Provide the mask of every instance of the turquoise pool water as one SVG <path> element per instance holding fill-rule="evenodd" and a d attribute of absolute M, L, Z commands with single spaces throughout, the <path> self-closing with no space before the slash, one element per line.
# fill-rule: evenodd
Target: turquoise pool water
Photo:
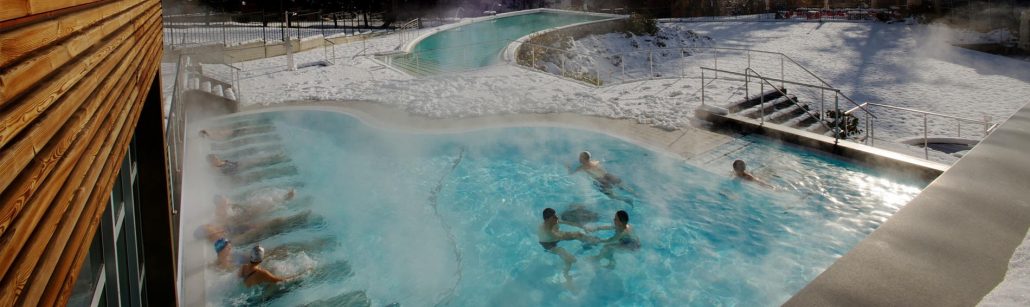
<path fill-rule="evenodd" d="M 500 54 L 512 41 L 534 32 L 546 29 L 584 22 L 610 18 L 581 14 L 546 12 L 535 13 L 516 15 L 471 23 L 437 33 L 427 37 L 421 41 L 412 49 L 412 53 L 417 53 L 419 57 L 419 65 L 437 66 L 442 70 L 454 70 L 475 68 L 487 66 L 499 61 Z M 415 60 L 408 56 L 409 61 Z"/>
<path fill-rule="evenodd" d="M 457 134 L 415 134 L 369 127 L 354 118 L 339 113 L 312 111 L 282 111 L 248 116 L 273 122 L 278 141 L 296 169 L 297 174 L 233 186 L 231 196 L 237 199 L 253 198 L 268 189 L 297 188 L 298 200 L 273 214 L 282 216 L 308 209 L 323 221 L 263 240 L 263 246 L 323 238 L 329 243 L 264 264 L 277 273 L 292 274 L 309 267 L 317 268 L 288 292 L 263 303 L 272 306 L 293 306 L 311 303 L 364 305 L 353 297 L 366 297 L 375 307 L 399 302 L 401 306 L 445 305 L 450 306 L 683 306 L 759 306 L 780 305 L 916 195 L 927 183 L 897 181 L 839 159 L 754 137 L 737 139 L 689 161 L 659 154 L 607 135 L 564 128 L 496 128 Z M 607 224 L 616 210 L 627 210 L 643 247 L 636 252 L 616 254 L 617 264 L 613 271 L 593 265 L 586 259 L 598 253 L 599 248 L 585 248 L 577 241 L 559 243 L 579 259 L 571 271 L 576 292 L 563 287 L 560 258 L 541 249 L 535 233 L 543 209 L 550 206 L 560 212 L 577 203 L 600 214 L 595 225 Z M 607 198 L 584 174 L 568 175 L 568 168 L 585 148 L 611 172 L 623 178 L 636 193 L 616 192 L 633 200 L 632 204 Z M 219 305 L 248 305 L 258 300 L 263 290 L 242 288 L 233 273 L 212 273 L 209 279 L 222 285 L 208 289 L 208 302 Z M 755 173 L 779 188 L 774 191 L 732 179 L 729 170 L 732 159 L 746 159 Z M 272 148 L 277 144 L 246 144 L 245 148 Z M 218 153 L 242 155 L 247 151 L 233 148 Z"/>

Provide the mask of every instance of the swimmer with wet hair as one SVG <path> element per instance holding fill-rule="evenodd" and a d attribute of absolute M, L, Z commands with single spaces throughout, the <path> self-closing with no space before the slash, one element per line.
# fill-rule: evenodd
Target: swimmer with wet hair
<path fill-rule="evenodd" d="M 545 208 L 542 213 L 543 221 L 538 227 L 538 242 L 546 251 L 560 256 L 564 262 L 564 266 L 563 273 L 566 279 L 566 285 L 570 290 L 574 290 L 571 277 L 569 273 L 572 265 L 576 260 L 574 256 L 566 250 L 558 245 L 559 241 L 579 240 L 586 243 L 598 242 L 598 239 L 584 234 L 583 232 L 564 232 L 559 230 L 559 224 L 571 225 L 560 221 L 554 209 L 550 208 Z"/>
<path fill-rule="evenodd" d="M 249 288 L 256 285 L 263 285 L 268 286 L 294 280 L 308 272 L 308 269 L 302 272 L 291 276 L 279 276 L 260 266 L 265 259 L 265 249 L 259 245 L 252 248 L 251 252 L 249 262 L 242 265 L 237 275 L 243 280 L 245 286 Z"/>
<path fill-rule="evenodd" d="M 609 262 L 603 267 L 611 269 L 614 268 L 616 263 L 614 257 L 615 251 L 633 251 L 638 250 L 641 246 L 640 242 L 633 232 L 633 228 L 629 223 L 629 216 L 626 211 L 620 210 L 615 215 L 612 221 L 612 225 L 601 226 L 594 228 L 586 228 L 588 232 L 604 230 L 613 230 L 615 234 L 611 237 L 601 241 L 605 246 L 597 255 L 590 258 L 595 262 L 600 262 L 603 258 Z"/>
<path fill-rule="evenodd" d="M 579 154 L 579 166 L 575 168 L 570 168 L 570 175 L 583 170 L 595 180 L 595 182 L 602 193 L 613 199 L 623 201 L 633 205 L 630 199 L 618 196 L 614 192 L 614 188 L 618 187 L 627 192 L 633 194 L 632 190 L 625 186 L 620 178 L 608 172 L 601 166 L 601 162 L 596 160 L 591 160 L 591 155 L 589 151 L 584 151 Z"/>
<path fill-rule="evenodd" d="M 323 250 L 327 247 L 335 245 L 337 241 L 332 237 L 327 237 L 314 240 L 288 243 L 277 246 L 269 250 L 263 259 L 270 259 L 277 260 L 284 259 L 291 254 L 302 252 L 307 252 Z M 233 270 L 242 265 L 246 264 L 249 261 L 247 255 L 239 253 L 234 253 L 234 246 L 230 239 L 222 237 L 212 243 L 217 256 L 214 266 L 224 270 Z"/>
<path fill-rule="evenodd" d="M 773 186 L 759 179 L 746 171 L 746 163 L 742 160 L 737 159 L 732 164 L 733 171 L 735 177 L 745 181 L 753 182 L 767 188 L 774 188 Z"/>
<path fill-rule="evenodd" d="M 254 157 L 238 160 L 221 159 L 218 155 L 212 154 L 207 155 L 207 159 L 210 165 L 225 175 L 234 175 L 247 170 L 261 166 L 276 164 L 288 161 L 288 157 L 281 153 Z"/>

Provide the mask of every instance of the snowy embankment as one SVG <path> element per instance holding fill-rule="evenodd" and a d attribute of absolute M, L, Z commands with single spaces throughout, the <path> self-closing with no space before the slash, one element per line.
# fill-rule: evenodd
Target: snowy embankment
<path fill-rule="evenodd" d="M 675 33 L 675 37 L 687 38 L 688 30 L 711 39 L 717 46 L 747 48 L 785 53 L 828 82 L 859 102 L 873 102 L 978 119 L 986 115 L 997 121 L 1003 120 L 1030 100 L 1030 63 L 954 47 L 946 44 L 954 33 L 945 28 L 914 25 L 871 23 L 756 23 L 717 22 L 703 23 L 661 24 L 661 33 Z M 242 93 L 248 104 L 270 104 L 294 100 L 368 100 L 399 107 L 415 114 L 433 117 L 465 117 L 491 114 L 569 112 L 617 118 L 631 118 L 647 124 L 672 129 L 689 124 L 700 101 L 700 80 L 690 78 L 642 81 L 596 88 L 543 73 L 501 64 L 475 72 L 415 79 L 357 54 L 365 47 L 368 54 L 396 49 L 399 38 L 391 36 L 337 46 L 338 64 L 326 67 L 313 66 L 296 71 L 286 71 L 284 56 L 243 63 Z M 922 135 L 922 118 L 914 115 L 904 115 L 873 108 L 879 118 L 876 128 L 877 139 L 891 140 Z M 575 45 L 578 52 L 622 52 L 632 41 L 647 42 L 644 37 L 610 34 L 581 38 Z M 738 84 L 717 84 L 706 89 L 707 101 L 723 101 L 742 94 Z M 949 136 L 956 132 L 957 122 L 930 118 L 930 135 Z M 752 65 L 767 75 L 778 76 L 779 61 L 771 58 L 762 60 L 755 57 Z M 720 54 L 719 69 L 742 70 L 744 61 Z M 297 54 L 299 64 L 323 60 L 322 49 Z M 687 75 L 697 75 L 699 68 L 677 67 Z M 962 135 L 975 134 L 975 127 L 965 123 Z M 787 76 L 804 76 L 799 72 L 785 72 Z"/>

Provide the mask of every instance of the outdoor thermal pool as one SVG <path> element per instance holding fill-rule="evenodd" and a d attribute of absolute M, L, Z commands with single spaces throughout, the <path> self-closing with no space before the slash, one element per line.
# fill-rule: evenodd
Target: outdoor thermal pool
<path fill-rule="evenodd" d="M 372 127 L 351 116 L 330 111 L 288 110 L 226 117 L 208 123 L 208 129 L 251 128 L 218 141 L 194 141 L 188 159 L 196 161 L 211 153 L 244 165 L 250 158 L 275 157 L 258 166 L 242 167 L 235 174 L 223 174 L 206 165 L 186 171 L 195 182 L 211 182 L 197 188 L 183 187 L 190 198 L 202 200 L 183 210 L 210 210 L 213 194 L 224 194 L 241 208 L 253 204 L 281 203 L 271 211 L 240 223 L 254 226 L 274 217 L 290 217 L 295 222 L 252 243 L 240 242 L 234 252 L 245 255 L 255 243 L 270 249 L 286 244 L 307 243 L 280 258 L 267 260 L 261 265 L 280 275 L 306 272 L 298 281 L 268 289 L 244 287 L 235 271 L 204 267 L 204 301 L 213 305 L 249 305 L 291 306 L 318 303 L 332 305 L 468 306 L 523 305 L 757 306 L 780 305 L 915 196 L 927 183 L 896 180 L 840 159 L 751 136 L 737 139 L 688 161 L 650 150 L 608 135 L 576 129 L 547 127 L 492 128 L 445 134 L 419 133 Z M 591 225 L 609 225 L 616 210 L 626 210 L 642 246 L 637 251 L 617 253 L 615 269 L 604 268 L 588 259 L 602 249 L 568 240 L 558 244 L 578 257 L 570 272 L 575 290 L 566 289 L 561 258 L 542 249 L 536 233 L 544 207 L 556 208 L 560 214 L 576 205 L 586 209 L 579 215 Z M 568 174 L 580 151 L 587 150 L 611 173 L 621 177 L 633 193 L 616 188 L 615 193 L 628 201 L 614 200 L 602 193 L 585 173 Z M 729 166 L 734 159 L 746 160 L 754 174 L 777 187 L 770 189 L 732 178 Z M 216 254 L 209 241 L 192 254 L 192 262 L 214 263 Z M 192 223 L 214 223 L 210 214 Z M 286 201 L 282 195 L 292 188 L 296 195 Z M 610 230 L 591 234 L 607 239 Z M 183 297 L 196 297 L 200 293 L 183 293 Z M 563 224 L 564 231 L 580 230 Z"/>

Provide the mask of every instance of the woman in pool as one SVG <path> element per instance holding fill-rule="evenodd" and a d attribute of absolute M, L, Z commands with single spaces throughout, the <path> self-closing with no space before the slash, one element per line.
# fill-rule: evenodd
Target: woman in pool
<path fill-rule="evenodd" d="M 580 171 L 584 171 L 594 179 L 602 193 L 613 199 L 623 201 L 632 204 L 631 200 L 619 196 L 614 193 L 613 188 L 618 187 L 628 192 L 632 193 L 619 177 L 607 172 L 601 165 L 600 161 L 595 160 L 591 160 L 591 154 L 587 151 L 582 151 L 579 156 L 579 161 L 580 165 L 574 169 L 570 168 L 570 175 Z"/>

